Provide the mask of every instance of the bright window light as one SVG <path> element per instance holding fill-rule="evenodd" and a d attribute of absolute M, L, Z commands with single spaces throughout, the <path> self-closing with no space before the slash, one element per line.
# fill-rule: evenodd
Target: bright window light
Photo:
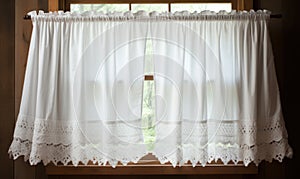
<path fill-rule="evenodd" d="M 144 10 L 148 12 L 154 11 L 161 12 L 167 12 L 168 10 L 168 4 L 164 3 L 165 4 L 131 4 L 131 10 L 134 12 L 141 10 Z"/>
<path fill-rule="evenodd" d="M 111 12 L 121 12 L 128 11 L 129 9 L 129 4 L 71 4 L 70 8 L 71 12 L 82 12 L 94 10 L 95 11 L 103 11 L 104 13 Z"/>
<path fill-rule="evenodd" d="M 226 10 L 224 11 L 230 12 L 232 9 L 232 4 L 230 3 L 171 3 L 171 10 L 172 12 L 188 10 L 187 11 L 193 12 L 195 11 L 200 12 L 204 10 L 208 10 L 218 12 L 221 10 Z"/>

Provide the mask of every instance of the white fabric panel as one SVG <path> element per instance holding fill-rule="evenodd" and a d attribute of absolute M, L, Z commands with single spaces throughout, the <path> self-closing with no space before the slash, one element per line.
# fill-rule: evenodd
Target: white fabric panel
<path fill-rule="evenodd" d="M 130 161 L 136 161 L 147 153 L 143 139 L 141 124 L 141 114 L 143 83 L 143 61 L 146 40 L 147 24 L 137 26 L 135 22 L 103 21 L 67 20 L 58 20 L 54 18 L 38 18 L 43 15 L 32 14 L 33 29 L 22 99 L 16 130 L 14 136 L 16 140 L 29 142 L 30 151 L 13 151 L 14 155 L 25 154 L 30 160 L 31 164 L 35 164 L 41 160 L 46 164 L 51 161 L 55 163 L 60 162 L 66 164 L 71 161 L 75 166 L 80 162 L 87 163 L 89 159 L 104 165 L 107 161 L 114 167 L 120 160 L 124 165 Z M 11 150 L 20 150 L 18 142 L 14 141 Z"/>
<path fill-rule="evenodd" d="M 277 84 L 272 52 L 268 31 L 269 13 L 255 14 L 251 15 L 247 14 L 243 16 L 233 16 L 229 19 L 224 19 L 220 16 L 215 18 L 180 20 L 174 19 L 170 21 L 154 21 L 150 24 L 153 44 L 154 75 L 156 90 L 156 141 L 153 153 L 164 163 L 170 161 L 174 166 L 183 164 L 189 161 L 195 166 L 198 162 L 204 166 L 209 162 L 220 159 L 225 163 L 232 161 L 237 162 L 242 161 L 246 165 L 253 161 L 257 164 L 264 159 L 271 160 L 275 158 L 281 160 L 285 154 L 291 155 L 291 150 L 287 143 L 287 135 L 284 125 L 280 104 L 279 92 Z M 278 156 L 278 151 L 285 153 Z"/>
<path fill-rule="evenodd" d="M 165 13 L 139 11 L 133 15 L 131 12 L 106 14 L 94 12 L 88 12 L 81 14 L 60 12 L 56 13 L 31 12 L 33 27 L 20 109 L 12 143 L 8 152 L 15 159 L 22 155 L 33 165 L 42 161 L 45 165 L 50 162 L 77 165 L 81 163 L 86 164 L 90 161 L 102 165 L 108 163 L 114 167 L 120 162 L 125 165 L 129 162 L 135 162 L 148 153 L 153 153 L 161 163 L 171 162 L 173 166 L 182 165 L 190 160 L 193 166 L 199 163 L 204 166 L 209 162 L 220 159 L 225 163 L 242 161 L 246 166 L 251 162 L 258 164 L 262 161 L 275 159 L 281 161 L 285 157 L 292 157 L 292 150 L 288 143 L 288 137 L 282 113 L 271 45 L 268 32 L 269 12 L 261 11 L 218 13 L 207 11 L 191 14 L 187 12 Z M 147 151 L 141 126 L 144 67 L 147 40 L 152 42 L 152 58 L 154 62 L 154 68 L 156 116 L 156 141 L 153 151 Z"/>

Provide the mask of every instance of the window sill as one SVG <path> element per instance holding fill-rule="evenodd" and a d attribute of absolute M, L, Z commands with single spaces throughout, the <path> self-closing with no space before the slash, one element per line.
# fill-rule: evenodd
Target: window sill
<path fill-rule="evenodd" d="M 148 161 L 141 161 L 137 164 L 131 163 L 126 166 L 121 165 L 117 165 L 117 167 L 113 169 L 110 165 L 104 166 L 100 166 L 92 164 L 86 165 L 80 165 L 76 167 L 70 165 L 66 166 L 62 165 L 47 165 L 46 170 L 47 175 L 175 175 L 184 175 L 215 174 L 258 174 L 258 168 L 254 164 L 250 164 L 247 168 L 242 163 L 236 165 L 232 163 L 225 165 L 221 163 L 215 163 L 207 164 L 205 168 L 200 165 L 193 167 L 189 164 L 179 167 L 173 168 L 172 164 L 161 164 L 157 161 Z"/>

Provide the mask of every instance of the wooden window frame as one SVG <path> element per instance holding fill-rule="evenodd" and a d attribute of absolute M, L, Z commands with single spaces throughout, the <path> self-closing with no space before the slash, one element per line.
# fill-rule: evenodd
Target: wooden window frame
<path fill-rule="evenodd" d="M 208 164 L 204 167 L 198 164 L 195 168 L 189 163 L 183 165 L 183 166 L 174 168 L 170 163 L 165 164 L 161 164 L 157 161 L 146 161 L 145 162 L 137 163 L 136 164 L 130 163 L 128 165 L 124 166 L 120 164 L 113 168 L 109 165 L 104 166 L 100 166 L 93 164 L 75 166 L 71 165 L 64 166 L 64 165 L 56 165 L 51 164 L 46 166 L 46 174 L 49 175 L 226 175 L 254 175 L 258 174 L 258 168 L 255 164 L 251 163 L 246 168 L 242 163 L 236 164 L 230 163 L 226 165 L 220 162 L 215 162 Z"/>
<path fill-rule="evenodd" d="M 236 164 L 230 163 L 226 165 L 219 161 L 208 164 L 204 167 L 197 165 L 196 167 L 192 167 L 190 163 L 183 165 L 183 166 L 174 168 L 170 163 L 165 164 L 161 164 L 153 156 L 149 154 L 144 157 L 136 164 L 130 163 L 126 166 L 121 165 L 123 164 L 118 164 L 116 168 L 112 168 L 110 165 L 106 166 L 99 166 L 90 162 L 87 166 L 82 164 L 76 167 L 72 165 L 65 166 L 61 164 L 58 165 L 50 164 L 46 166 L 46 174 L 49 175 L 178 175 L 221 174 L 258 174 L 258 167 L 252 163 L 246 167 L 241 163 Z M 141 4 L 144 3 L 169 3 L 169 12 L 170 10 L 170 3 L 215 3 L 228 2 L 232 3 L 232 9 L 241 10 L 249 10 L 253 8 L 253 0 L 48 0 L 48 11 L 56 11 L 61 10 L 66 11 L 70 11 L 70 5 L 73 3 L 82 3 L 80 4 L 89 3 L 107 3 L 111 4 L 116 3 L 127 3 L 125 4 L 137 3 Z M 145 75 L 145 80 L 153 80 L 153 75 Z"/>
<path fill-rule="evenodd" d="M 134 3 L 140 3 L 138 4 L 146 3 L 150 3 L 148 4 L 155 3 L 169 3 L 167 4 L 174 3 L 224 3 L 228 2 L 232 3 L 232 9 L 241 10 L 249 10 L 253 8 L 253 0 L 48 0 L 48 10 L 51 11 L 57 11 L 59 10 L 70 11 L 70 5 L 73 3 L 79 3 L 83 4 L 94 3 L 100 3 L 98 4 L 105 3 L 110 3 L 108 4 L 118 3 L 122 4 L 123 3 L 129 4 Z"/>

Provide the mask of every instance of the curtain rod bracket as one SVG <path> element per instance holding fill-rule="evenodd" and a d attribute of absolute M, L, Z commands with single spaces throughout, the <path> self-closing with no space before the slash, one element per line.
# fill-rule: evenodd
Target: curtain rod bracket
<path fill-rule="evenodd" d="M 27 20 L 31 19 L 31 16 L 29 15 L 25 15 L 23 19 Z"/>
<path fill-rule="evenodd" d="M 282 14 L 272 14 L 271 13 L 270 18 L 282 18 Z"/>

